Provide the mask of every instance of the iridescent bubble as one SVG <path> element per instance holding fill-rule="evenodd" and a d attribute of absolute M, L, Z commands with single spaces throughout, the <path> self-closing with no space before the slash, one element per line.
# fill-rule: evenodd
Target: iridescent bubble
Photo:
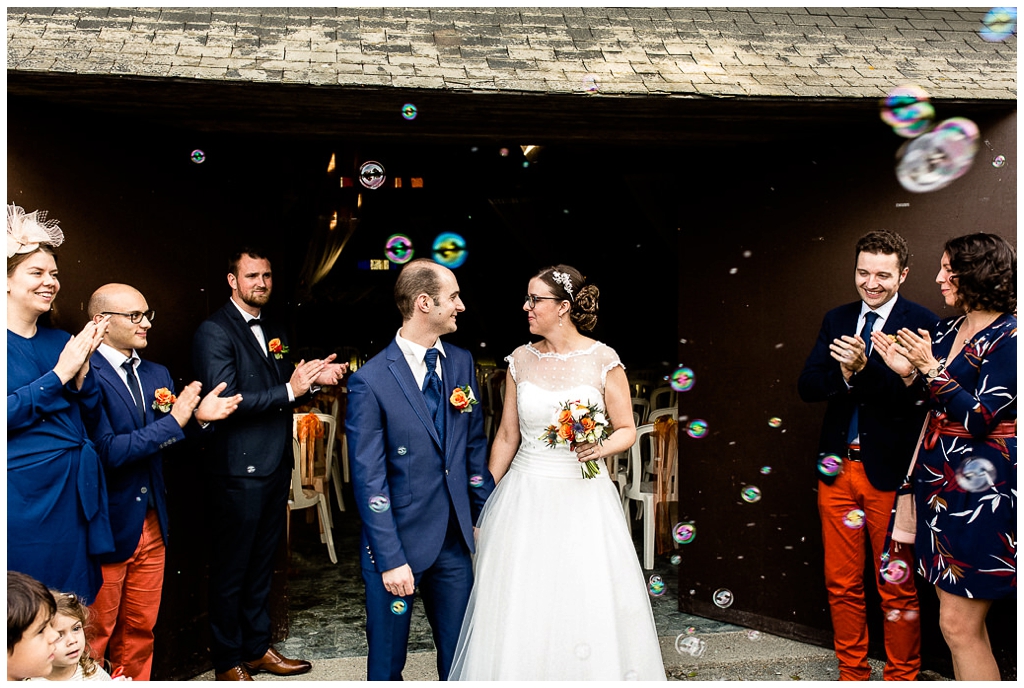
<path fill-rule="evenodd" d="M 691 522 L 677 523 L 673 530 L 673 537 L 674 541 L 680 544 L 688 544 L 694 540 L 696 533 L 695 525 Z"/>
<path fill-rule="evenodd" d="M 929 192 L 943 188 L 966 173 L 971 166 L 978 149 L 979 132 L 977 127 L 972 121 L 965 118 L 951 118 L 939 124 L 931 131 L 906 144 L 898 153 L 899 160 L 896 170 L 897 177 L 902 186 L 909 191 L 919 193 Z"/>
<path fill-rule="evenodd" d="M 707 422 L 701 419 L 695 419 L 689 423 L 686 432 L 692 438 L 702 438 L 707 434 L 708 430 Z"/>
<path fill-rule="evenodd" d="M 501 148 L 498 154 L 502 157 L 508 157 L 510 151 L 506 148 Z"/>
<path fill-rule="evenodd" d="M 694 384 L 694 375 L 693 370 L 685 366 L 681 366 L 673 372 L 670 384 L 673 389 L 679 392 L 684 392 L 690 390 Z"/>
<path fill-rule="evenodd" d="M 894 89 L 881 101 L 881 119 L 891 126 L 898 135 L 908 138 L 912 138 L 924 132 L 928 127 L 935 114 L 934 108 L 931 104 L 929 96 L 923 88 L 915 85 L 904 85 Z"/>
<path fill-rule="evenodd" d="M 359 173 L 359 181 L 366 189 L 376 189 L 383 185 L 386 178 L 384 167 L 379 162 L 373 161 L 367 161 L 360 166 Z"/>
<path fill-rule="evenodd" d="M 891 609 L 886 613 L 885 617 L 886 621 L 891 622 L 896 622 L 900 620 L 901 616 L 901 610 L 897 609 Z"/>
<path fill-rule="evenodd" d="M 964 460 L 956 470 L 955 477 L 960 488 L 967 492 L 980 492 L 988 489 L 994 485 L 997 476 L 995 467 L 992 462 L 987 459 L 978 457 L 972 457 Z"/>
<path fill-rule="evenodd" d="M 758 487 L 751 485 L 744 488 L 741 492 L 741 498 L 748 503 L 755 503 L 761 500 L 761 492 Z"/>
<path fill-rule="evenodd" d="M 919 615 L 919 610 L 908 609 L 903 611 L 903 618 L 908 621 L 913 621 L 917 619 Z"/>
<path fill-rule="evenodd" d="M 589 644 L 583 643 L 579 643 L 575 648 L 575 654 L 579 659 L 584 660 L 588 659 L 591 655 L 591 648 Z"/>
<path fill-rule="evenodd" d="M 678 554 L 673 554 L 670 558 L 670 563 L 673 565 L 678 565 L 680 564 L 682 559 L 680 555 Z"/>
<path fill-rule="evenodd" d="M 196 149 L 191 152 L 191 160 L 193 163 L 200 164 L 204 162 L 206 158 L 204 151 L 200 149 Z"/>
<path fill-rule="evenodd" d="M 729 270 L 729 274 L 737 274 L 739 269 L 734 267 Z"/>
<path fill-rule="evenodd" d="M 382 513 L 388 511 L 390 508 L 390 501 L 388 497 L 383 494 L 379 494 L 369 498 L 369 506 L 371 510 L 376 513 Z"/>
<path fill-rule="evenodd" d="M 403 118 L 407 120 L 411 120 L 415 119 L 418 113 L 417 107 L 414 104 L 408 103 L 404 105 L 403 104 L 402 113 Z"/>
<path fill-rule="evenodd" d="M 819 472 L 826 476 L 831 477 L 837 476 L 840 472 L 842 468 L 842 459 L 837 455 L 831 453 L 826 455 L 822 455 L 818 462 L 818 468 Z"/>
<path fill-rule="evenodd" d="M 734 600 L 733 593 L 729 590 L 724 588 L 720 588 L 713 593 L 713 601 L 715 605 L 721 608 L 727 608 L 732 605 Z"/>
<path fill-rule="evenodd" d="M 415 252 L 410 238 L 402 234 L 393 234 L 387 240 L 385 246 L 385 253 L 388 260 L 397 264 L 403 264 L 411 260 Z"/>
<path fill-rule="evenodd" d="M 777 428 L 782 426 L 782 422 L 781 418 L 777 417 L 773 417 L 768 420 L 769 427 L 773 428 Z"/>
<path fill-rule="evenodd" d="M 696 633 L 696 628 L 692 626 L 691 626 L 686 629 L 686 634 L 688 635 L 692 635 Z M 691 591 L 691 594 L 693 594 L 693 591 Z"/>
<path fill-rule="evenodd" d="M 1004 166 L 1006 162 L 1006 158 L 1002 155 L 997 155 L 992 161 L 992 167 L 1000 168 Z"/>
<path fill-rule="evenodd" d="M 895 584 L 900 584 L 907 580 L 910 574 L 910 570 L 908 564 L 901 559 L 893 559 L 881 569 L 881 576 L 887 582 Z"/>
<path fill-rule="evenodd" d="M 597 93 L 599 90 L 599 83 L 597 77 L 592 74 L 586 74 L 582 80 L 584 92 L 593 93 Z"/>
<path fill-rule="evenodd" d="M 680 654 L 689 655 L 695 657 L 701 657 L 704 653 L 706 649 L 706 641 L 705 641 L 694 636 L 680 635 L 676 637 L 675 645 L 676 651 Z"/>
<path fill-rule="evenodd" d="M 865 521 L 865 511 L 858 509 L 851 509 L 843 518 L 843 524 L 848 528 L 857 530 L 863 528 Z"/>
<path fill-rule="evenodd" d="M 666 589 L 666 585 L 661 577 L 662 576 L 654 575 L 649 578 L 648 590 L 650 595 L 655 597 L 659 597 L 663 595 Z"/>
<path fill-rule="evenodd" d="M 1015 33 L 1017 14 L 1017 7 L 997 7 L 990 10 L 983 19 L 983 26 L 979 33 L 980 37 L 989 42 L 1002 42 Z"/>
<path fill-rule="evenodd" d="M 761 467 L 760 472 L 763 475 L 767 475 L 771 474 L 772 470 L 773 469 L 769 466 L 765 466 Z"/>
<path fill-rule="evenodd" d="M 405 614 L 408 610 L 408 604 L 404 600 L 400 599 L 396 599 L 391 602 L 390 608 L 393 614 L 397 615 L 401 615 Z"/>
<path fill-rule="evenodd" d="M 761 636 L 760 632 L 756 630 L 748 630 L 746 635 L 747 635 L 748 640 L 752 641 L 756 641 L 760 640 Z"/>
<path fill-rule="evenodd" d="M 470 477 L 469 482 L 470 486 L 476 488 L 483 486 L 484 482 L 484 478 L 479 475 L 474 475 Z"/>
<path fill-rule="evenodd" d="M 433 243 L 433 256 L 435 261 L 451 269 L 457 268 L 464 264 L 468 255 L 465 240 L 459 234 L 448 232 L 437 235 Z"/>

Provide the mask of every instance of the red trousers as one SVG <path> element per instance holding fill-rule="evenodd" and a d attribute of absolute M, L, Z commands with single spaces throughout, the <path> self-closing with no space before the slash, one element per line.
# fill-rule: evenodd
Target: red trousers
<path fill-rule="evenodd" d="M 109 658 L 113 668 L 124 666 L 124 675 L 135 680 L 150 680 L 154 642 L 153 630 L 156 624 L 161 598 L 165 560 L 165 547 L 155 510 L 149 510 L 136 551 L 127 561 L 102 566 L 103 584 L 93 604 L 90 608 L 89 635 L 93 656 L 98 659 L 109 649 Z"/>
<path fill-rule="evenodd" d="M 865 538 L 869 539 L 872 555 L 870 570 L 875 572 L 871 579 L 877 582 L 886 533 L 894 501 L 894 492 L 877 490 L 869 482 L 862 463 L 846 460 L 840 474 L 832 485 L 819 484 L 818 502 L 825 555 L 825 578 L 834 630 L 834 647 L 839 664 L 840 680 L 865 680 L 869 679 L 867 611 L 865 601 Z M 920 632 L 919 605 L 914 584 L 912 546 L 901 544 L 901 551 L 890 556 L 905 560 L 910 574 L 902 584 L 887 583 L 877 586 L 880 592 L 887 659 L 883 674 L 884 680 L 916 680 L 920 665 Z M 849 527 L 844 521 L 851 510 L 863 510 L 864 516 L 861 528 Z"/>

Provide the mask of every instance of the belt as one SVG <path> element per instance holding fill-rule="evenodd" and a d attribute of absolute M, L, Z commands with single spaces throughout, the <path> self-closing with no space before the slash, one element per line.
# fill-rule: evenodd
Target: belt
<path fill-rule="evenodd" d="M 847 446 L 847 458 L 851 461 L 857 462 L 861 462 L 860 454 L 860 450 L 859 446 Z"/>
<path fill-rule="evenodd" d="M 937 416 L 929 417 L 928 427 L 923 444 L 926 450 L 932 450 L 938 441 L 939 436 L 948 436 L 969 438 L 973 435 L 961 424 L 949 421 L 945 413 L 941 413 Z M 986 438 L 1011 438 L 1016 437 L 1016 420 L 1000 422 L 986 434 Z"/>

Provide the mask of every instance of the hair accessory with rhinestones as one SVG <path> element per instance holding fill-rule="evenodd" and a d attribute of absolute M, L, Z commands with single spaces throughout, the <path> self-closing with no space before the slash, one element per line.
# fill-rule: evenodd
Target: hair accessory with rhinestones
<path fill-rule="evenodd" d="M 570 275 L 556 270 L 552 272 L 552 277 L 555 282 L 562 286 L 569 295 L 571 300 L 573 297 L 573 289 Z"/>

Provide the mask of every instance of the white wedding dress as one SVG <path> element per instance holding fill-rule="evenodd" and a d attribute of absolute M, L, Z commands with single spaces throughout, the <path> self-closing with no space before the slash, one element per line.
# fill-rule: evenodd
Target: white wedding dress
<path fill-rule="evenodd" d="M 615 351 L 597 342 L 586 350 L 563 355 L 543 354 L 530 345 L 521 346 L 506 359 L 516 384 L 521 443 L 508 471 L 486 503 L 482 513 L 475 566 L 475 579 L 449 679 L 454 680 L 665 680 L 665 672 L 645 579 L 626 525 L 616 489 L 603 464 L 599 476 L 584 480 L 576 455 L 563 445 L 552 449 L 540 437 L 555 420 L 561 403 L 578 400 L 604 405 L 603 392 L 607 372 L 621 364 Z"/>

